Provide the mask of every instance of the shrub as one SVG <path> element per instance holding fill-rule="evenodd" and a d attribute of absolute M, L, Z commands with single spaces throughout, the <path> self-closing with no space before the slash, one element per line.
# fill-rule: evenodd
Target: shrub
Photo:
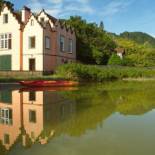
<path fill-rule="evenodd" d="M 118 55 L 114 54 L 113 53 L 108 62 L 109 65 L 122 65 L 123 64 L 122 60 Z"/>
<path fill-rule="evenodd" d="M 74 64 L 66 64 L 61 66 L 60 66 L 57 68 L 56 75 L 58 77 L 73 80 L 82 80 L 101 81 L 115 79 L 129 78 L 148 77 L 155 77 L 155 69 L 142 68 L 132 67 L 111 66 L 102 66 L 92 65 Z"/>
<path fill-rule="evenodd" d="M 126 57 L 125 56 L 122 60 L 122 65 L 125 66 L 134 66 L 134 62 L 130 59 Z"/>

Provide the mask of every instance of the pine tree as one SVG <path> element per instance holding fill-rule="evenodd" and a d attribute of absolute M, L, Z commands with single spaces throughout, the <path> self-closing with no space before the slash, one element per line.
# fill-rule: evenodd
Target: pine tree
<path fill-rule="evenodd" d="M 99 26 L 102 31 L 104 31 L 104 24 L 102 20 L 100 23 L 100 26 Z"/>

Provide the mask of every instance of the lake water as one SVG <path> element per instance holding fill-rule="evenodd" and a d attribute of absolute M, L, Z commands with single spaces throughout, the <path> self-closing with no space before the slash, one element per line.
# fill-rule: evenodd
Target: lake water
<path fill-rule="evenodd" d="M 77 88 L 67 88 L 42 89 L 12 89 L 2 89 L 0 92 L 0 155 L 155 155 L 155 82 L 106 82 L 102 84 L 94 84 L 84 85 Z"/>

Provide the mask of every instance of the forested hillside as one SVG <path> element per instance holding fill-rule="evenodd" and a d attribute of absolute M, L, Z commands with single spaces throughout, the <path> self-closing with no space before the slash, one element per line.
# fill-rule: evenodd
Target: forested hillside
<path fill-rule="evenodd" d="M 145 33 L 141 32 L 123 32 L 125 33 L 121 33 L 120 36 L 120 37 L 131 40 L 135 41 L 137 43 L 146 45 L 150 46 L 155 47 L 155 38 Z"/>
<path fill-rule="evenodd" d="M 110 57 L 115 57 L 112 55 L 117 55 L 115 50 L 118 46 L 125 49 L 125 55 L 123 60 L 119 60 L 120 62 L 119 64 L 117 60 L 117 64 L 129 66 L 155 66 L 155 38 L 145 33 L 139 32 L 125 32 L 119 35 L 114 34 L 116 33 L 111 33 L 107 32 L 104 28 L 103 22 L 101 22 L 99 26 L 95 23 L 89 23 L 85 20 L 78 16 L 73 16 L 75 17 L 70 17 L 70 19 L 66 21 L 67 23 L 68 24 L 74 27 L 77 35 L 77 50 L 78 60 L 84 63 L 94 63 L 102 65 L 108 64 Z"/>

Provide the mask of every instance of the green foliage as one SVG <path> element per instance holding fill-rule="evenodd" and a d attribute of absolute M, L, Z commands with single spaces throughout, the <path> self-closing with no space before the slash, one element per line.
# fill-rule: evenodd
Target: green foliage
<path fill-rule="evenodd" d="M 129 60 L 130 60 L 131 64 L 131 65 L 145 67 L 151 66 L 155 66 L 155 48 L 150 47 L 143 45 L 141 45 L 131 40 L 123 38 L 121 38 L 117 36 L 118 37 L 114 37 L 116 44 L 120 47 L 124 48 L 125 50 L 125 58 Z M 130 67 L 130 64 L 129 65 Z"/>
<path fill-rule="evenodd" d="M 14 4 L 9 1 L 0 0 L 0 12 L 4 3 L 5 3 L 11 8 L 13 8 Z"/>
<path fill-rule="evenodd" d="M 122 65 L 123 63 L 122 59 L 117 55 L 115 54 L 113 54 L 110 58 L 108 62 L 109 65 Z"/>
<path fill-rule="evenodd" d="M 155 77 L 155 69 L 142 68 L 130 67 L 124 67 L 104 66 L 89 65 L 77 64 L 64 64 L 66 65 L 59 66 L 57 69 L 56 73 L 57 77 L 61 78 L 65 78 L 71 80 L 82 80 L 99 81 L 99 82 L 101 81 L 113 79 L 131 78 L 148 77 Z"/>
<path fill-rule="evenodd" d="M 147 46 L 155 47 L 155 38 L 154 38 L 151 36 L 145 33 L 139 32 L 123 32 L 125 33 L 121 33 L 120 36 L 120 37 L 128 39 L 134 41 L 139 44 L 141 44 Z"/>
<path fill-rule="evenodd" d="M 122 65 L 125 66 L 134 66 L 134 64 L 132 60 L 132 59 L 129 58 L 125 56 L 122 60 Z"/>
<path fill-rule="evenodd" d="M 107 33 L 104 29 L 104 25 L 102 21 L 101 22 L 99 26 L 95 23 L 87 23 L 87 21 L 78 16 L 73 16 L 68 20 L 66 21 L 67 23 L 68 24 L 75 28 L 76 33 L 77 37 L 77 59 L 83 63 L 88 64 L 93 64 L 104 65 L 108 64 L 113 65 L 136 66 L 143 66 L 141 67 L 150 66 L 155 66 L 155 39 L 147 34 L 139 32 L 135 32 L 131 33 L 127 32 L 120 34 L 120 36 L 113 33 Z M 122 60 L 115 56 L 113 55 L 115 47 L 121 47 L 125 49 L 125 58 Z"/>
<path fill-rule="evenodd" d="M 74 27 L 76 33 L 77 39 L 77 59 L 82 62 L 84 63 L 95 64 L 107 64 L 109 58 L 112 53 L 112 52 L 116 46 L 114 42 L 110 36 L 104 31 L 104 26 L 102 21 L 99 27 L 96 23 L 88 23 L 80 17 L 78 16 L 73 16 L 68 20 L 66 22 L 73 27 Z"/>
<path fill-rule="evenodd" d="M 133 66 L 134 64 L 130 58 L 126 57 L 125 56 L 122 60 L 118 55 L 114 54 L 110 57 L 110 58 L 108 62 L 108 65 L 112 65 L 115 66 L 113 65 L 127 66 Z"/>

